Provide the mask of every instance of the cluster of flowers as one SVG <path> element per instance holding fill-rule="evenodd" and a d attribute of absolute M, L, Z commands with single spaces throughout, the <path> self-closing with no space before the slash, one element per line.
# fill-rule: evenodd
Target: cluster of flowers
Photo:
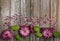
<path fill-rule="evenodd" d="M 10 22 L 8 22 L 8 25 L 5 21 L 5 25 L 6 23 L 9 28 L 9 29 L 4 30 L 1 34 L 1 38 L 4 40 L 13 39 L 11 38 L 16 37 L 16 39 L 21 40 L 21 38 L 24 38 L 30 35 L 31 34 L 33 34 L 37 36 L 38 37 L 42 37 L 48 39 L 46 38 L 50 38 L 59 37 L 60 35 L 60 33 L 55 31 L 56 29 L 54 27 L 44 28 L 39 28 L 41 27 L 35 24 L 40 24 L 40 20 L 39 19 L 41 18 L 37 19 L 39 18 L 35 17 L 34 21 L 32 17 L 29 21 L 26 17 L 23 18 L 24 24 L 20 26 L 21 25 L 16 25 L 12 26 L 11 27 Z M 18 31 L 18 34 L 14 36 L 13 32 L 11 32 L 11 30 L 16 31 Z M 51 22 L 53 20 L 50 19 L 46 19 L 49 20 Z M 57 23 L 55 22 L 55 20 L 53 24 Z M 9 20 L 11 19 L 11 17 L 9 17 L 10 19 Z M 44 23 L 46 23 L 45 20 Z M 4 19 L 7 20 L 8 20 L 8 19 Z M 17 14 L 17 16 L 18 16 L 18 15 Z M 14 18 L 12 18 L 12 19 L 13 19 Z M 15 19 L 15 21 L 16 21 L 16 20 Z M 28 21 L 30 22 L 27 22 Z"/>

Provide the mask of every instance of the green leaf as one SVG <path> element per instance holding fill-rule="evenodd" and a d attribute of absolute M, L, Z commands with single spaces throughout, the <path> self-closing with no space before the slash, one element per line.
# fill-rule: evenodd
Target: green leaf
<path fill-rule="evenodd" d="M 15 31 L 19 29 L 19 26 L 17 25 L 15 25 L 11 27 L 12 28 L 10 29 Z"/>
<path fill-rule="evenodd" d="M 40 28 L 38 26 L 34 26 L 34 31 L 36 32 L 40 32 Z"/>
<path fill-rule="evenodd" d="M 42 37 L 42 33 L 36 33 L 34 34 L 38 37 Z"/>
<path fill-rule="evenodd" d="M 17 35 L 15 36 L 16 40 L 21 41 L 22 41 L 22 37 L 19 35 Z"/>
<path fill-rule="evenodd" d="M 60 37 L 60 33 L 59 32 L 55 32 L 52 34 L 56 37 Z"/>

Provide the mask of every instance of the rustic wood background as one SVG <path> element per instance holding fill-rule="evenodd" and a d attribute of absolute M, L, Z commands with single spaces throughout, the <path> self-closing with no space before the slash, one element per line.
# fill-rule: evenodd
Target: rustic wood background
<path fill-rule="evenodd" d="M 53 18 L 57 20 L 57 23 L 56 27 L 55 27 L 58 32 L 60 32 L 60 11 L 59 13 L 60 9 L 60 0 L 0 0 L 0 24 L 4 22 L 4 18 L 7 16 L 13 16 L 14 14 L 18 14 L 23 16 L 27 16 L 29 19 L 32 15 L 33 18 L 33 16 L 42 17 L 45 19 L 45 15 L 49 15 L 48 16 L 46 16 L 50 18 L 55 17 Z M 37 38 L 36 36 L 32 35 L 30 36 L 25 39 L 22 40 L 25 41 L 60 41 L 60 38 L 49 39 Z M 39 23 L 40 26 L 49 27 L 50 27 L 51 24 L 49 22 L 48 24 L 44 24 L 40 25 Z M 0 33 L 5 29 L 9 28 L 7 27 L 2 27 L 4 26 L 0 27 Z M 13 38 L 12 40 L 6 40 L 9 41 L 18 41 Z M 12 25 L 15 24 L 15 22 L 14 24 L 12 19 L 11 22 Z M 20 21 L 20 24 L 22 24 L 22 21 Z M 0 41 L 4 41 L 2 40 L 0 39 Z"/>

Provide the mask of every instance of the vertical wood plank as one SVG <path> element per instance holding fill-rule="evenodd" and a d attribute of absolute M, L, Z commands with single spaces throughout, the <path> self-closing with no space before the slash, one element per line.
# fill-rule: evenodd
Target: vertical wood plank
<path fill-rule="evenodd" d="M 49 22 L 45 23 L 43 21 L 47 21 L 47 17 L 48 19 L 50 15 L 49 13 L 50 11 L 49 6 L 50 8 L 49 2 L 50 4 L 49 0 L 41 0 L 41 12 L 40 17 L 44 18 L 42 19 L 44 20 L 41 20 L 41 25 L 39 26 L 46 28 L 44 27 L 49 27 L 50 23 L 49 25 Z M 42 41 L 50 41 L 48 40 L 43 38 L 43 39 L 40 40 Z"/>
<path fill-rule="evenodd" d="M 57 29 L 56 29 L 58 33 L 60 30 L 57 28 L 60 28 L 59 25 L 59 0 L 56 0 L 56 16 L 57 26 L 56 24 Z M 60 41 L 60 38 L 57 38 L 57 41 Z"/>
<path fill-rule="evenodd" d="M 11 20 L 11 24 L 12 26 L 17 25 L 21 24 L 20 23 L 20 18 L 18 17 L 20 14 L 20 5 L 21 7 L 20 2 L 21 4 L 20 0 L 11 0 L 11 17 L 16 16 L 14 17 L 16 18 Z M 15 36 L 17 34 L 19 33 L 16 31 L 13 32 Z M 11 40 L 14 41 L 18 41 L 15 39 Z M 16 19 L 18 20 L 15 20 Z"/>
<path fill-rule="evenodd" d="M 35 17 L 38 17 L 39 19 L 39 13 L 40 15 L 39 10 L 39 0 L 34 0 L 34 13 L 33 13 Z M 35 41 L 39 41 L 39 38 L 35 36 Z M 39 27 L 39 24 L 35 24 L 38 25 Z"/>
<path fill-rule="evenodd" d="M 15 3 L 14 5 L 15 1 L 16 0 L 11 0 L 11 9 L 10 7 L 11 11 L 10 14 L 11 12 L 11 18 L 15 13 Z M 12 26 L 17 24 L 13 22 L 15 21 L 13 20 L 11 20 L 11 24 Z M 14 38 L 10 41 L 16 41 Z M 15 34 L 13 31 L 12 32 Z"/>
<path fill-rule="evenodd" d="M 56 21 L 57 23 L 55 27 L 57 32 L 58 24 L 58 12 L 57 14 L 58 10 L 59 6 L 58 7 L 59 3 L 58 0 L 52 0 L 51 3 L 51 19 Z M 54 38 L 54 41 L 59 41 L 58 38 Z M 57 2 L 58 2 L 58 3 L 57 4 Z M 51 23 L 51 25 L 52 25 L 52 24 Z M 52 39 L 52 41 L 53 41 L 53 40 Z"/>
<path fill-rule="evenodd" d="M 1 21 L 3 25 L 5 21 L 5 19 L 6 17 L 11 15 L 10 14 L 9 11 L 10 13 L 10 0 L 1 0 L 1 19 L 3 21 Z M 1 30 L 1 32 L 6 29 L 8 29 L 8 26 L 6 25 L 4 26 L 2 25 Z M 3 41 L 2 39 L 1 41 Z M 8 39 L 7 41 L 9 41 Z M 4 29 L 3 30 L 3 28 L 4 28 Z"/>
<path fill-rule="evenodd" d="M 11 16 L 17 15 L 17 16 L 20 15 L 20 6 L 22 6 L 20 5 L 20 0 L 11 0 Z M 17 18 L 17 21 L 16 22 L 14 22 L 14 19 L 13 20 L 11 20 L 11 25 L 18 25 L 19 24 L 19 17 L 18 18 L 16 17 L 15 18 Z M 16 23 L 16 22 L 18 22 Z M 18 24 L 17 24 L 18 23 Z"/>
<path fill-rule="evenodd" d="M 59 26 L 60 22 L 60 18 L 59 20 L 60 16 L 60 5 L 59 6 L 59 10 L 58 14 L 59 12 L 58 17 L 58 27 L 57 28 L 60 33 L 60 29 L 59 31 L 60 27 L 60 24 Z M 59 1 L 59 5 L 60 3 L 60 1 L 60 0 Z"/>
<path fill-rule="evenodd" d="M 54 10 L 56 6 L 54 8 L 54 2 L 56 1 L 52 0 L 51 1 L 51 7 L 50 5 L 51 9 L 51 14 L 50 18 L 53 19 L 57 20 L 56 19 L 56 15 L 55 17 L 56 13 L 55 15 Z M 54 38 L 53 38 L 49 41 L 54 41 Z M 50 27 L 52 27 L 52 24 L 50 24 Z"/>
<path fill-rule="evenodd" d="M 25 0 L 24 1 L 22 0 L 21 1 L 21 15 L 25 17 L 26 14 L 24 10 L 25 7 Z M 23 23 L 21 19 L 21 21 L 21 26 Z M 22 39 L 22 41 L 24 41 L 25 40 L 26 41 L 25 38 L 24 40 Z M 25 13 L 25 14 L 24 15 L 24 13 Z"/>
<path fill-rule="evenodd" d="M 34 0 L 30 0 L 30 17 L 34 17 Z M 33 34 L 31 34 L 30 37 L 30 41 L 37 41 L 35 39 L 35 35 Z"/>
<path fill-rule="evenodd" d="M 25 3 L 26 9 L 25 7 L 26 11 L 26 16 L 29 20 L 30 18 L 30 14 L 31 16 L 30 9 L 30 0 L 25 0 L 26 5 Z M 29 37 L 30 39 L 29 35 L 27 38 L 26 36 L 26 41 L 29 41 L 30 40 Z"/>
<path fill-rule="evenodd" d="M 49 0 L 41 0 L 41 12 L 40 16 L 44 19 L 41 21 L 45 21 L 48 17 L 49 19 Z M 49 27 L 49 22 L 45 24 L 42 22 L 41 25 L 41 27 Z M 46 16 L 45 17 L 45 15 L 46 15 Z M 43 24 L 43 25 L 42 26 L 42 24 Z"/>
<path fill-rule="evenodd" d="M 22 17 L 25 17 L 30 18 L 30 0 L 21 0 L 21 13 Z M 23 39 L 23 41 L 29 41 L 29 37 L 25 37 L 27 38 Z M 23 21 L 21 19 L 21 25 L 23 25 Z"/>
<path fill-rule="evenodd" d="M 6 22 L 5 21 L 4 18 L 5 20 L 6 16 L 10 16 L 9 11 L 10 7 L 9 9 L 10 5 L 10 0 L 6 0 L 5 2 L 5 0 L 1 0 L 1 13 L 2 23 Z M 4 27 L 2 28 L 7 29 L 9 27 Z"/>

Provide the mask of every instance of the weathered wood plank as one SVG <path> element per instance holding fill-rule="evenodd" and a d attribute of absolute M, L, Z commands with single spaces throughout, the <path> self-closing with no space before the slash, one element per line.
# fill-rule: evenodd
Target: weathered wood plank
<path fill-rule="evenodd" d="M 21 0 L 21 13 L 22 17 L 25 17 L 30 18 L 30 0 Z M 23 39 L 23 41 L 29 41 L 29 37 L 25 37 L 27 38 Z M 21 20 L 21 21 L 22 26 L 24 22 Z"/>
<path fill-rule="evenodd" d="M 39 13 L 40 15 L 39 10 L 39 0 L 34 0 L 34 13 L 33 13 L 35 17 L 33 18 L 38 17 L 39 19 Z M 35 41 L 39 41 L 39 37 L 38 39 L 35 35 Z M 39 26 L 39 24 L 36 23 L 34 24 Z M 34 19 L 34 21 L 35 21 L 35 20 Z"/>
<path fill-rule="evenodd" d="M 1 0 L 1 14 L 2 22 L 3 24 L 5 22 L 4 18 L 5 20 L 6 16 L 10 16 L 9 12 L 10 6 L 10 0 L 5 0 L 7 1 Z M 7 28 L 5 27 L 3 28 L 7 29 L 8 27 Z"/>
<path fill-rule="evenodd" d="M 56 14 L 57 26 L 56 24 L 57 29 L 56 29 L 59 33 L 60 30 L 57 28 L 60 28 L 59 25 L 59 0 L 56 0 Z M 60 38 L 57 38 L 57 41 L 60 41 Z"/>
<path fill-rule="evenodd" d="M 12 26 L 15 25 L 19 25 L 20 23 L 20 18 L 16 16 L 21 15 L 20 14 L 21 10 L 20 12 L 21 2 L 21 0 L 11 0 L 11 16 L 12 18 L 15 14 L 16 17 L 14 17 L 16 18 L 11 20 L 11 24 Z M 19 33 L 16 31 L 12 33 L 16 34 L 15 35 Z M 15 39 L 11 40 L 14 41 L 18 41 Z M 18 20 L 15 20 L 16 19 Z M 15 22 L 14 23 L 14 21 L 15 21 Z"/>
<path fill-rule="evenodd" d="M 30 18 L 30 13 L 31 15 L 30 10 L 30 0 L 25 0 L 26 5 L 25 3 L 26 7 L 25 10 L 26 8 L 26 16 L 29 20 Z M 29 35 L 27 38 L 26 36 L 26 41 L 29 41 L 30 40 L 29 37 L 30 39 Z"/>
<path fill-rule="evenodd" d="M 56 20 L 56 2 L 53 0 L 51 0 L 51 18 L 52 20 Z M 51 39 L 51 41 L 54 41 L 55 37 L 54 39 Z M 51 27 L 53 27 L 52 25 L 51 23 Z M 54 28 L 55 28 L 56 27 L 54 27 Z"/>
<path fill-rule="evenodd" d="M 30 17 L 34 17 L 34 0 L 30 0 Z M 28 41 L 36 41 L 35 36 L 36 35 L 31 34 L 30 36 L 30 40 Z"/>
<path fill-rule="evenodd" d="M 21 0 L 21 15 L 25 17 L 26 17 L 26 13 L 25 10 L 26 12 L 25 7 L 26 7 L 25 4 L 26 6 L 25 1 L 26 0 L 22 1 L 24 0 Z M 20 23 L 21 23 L 21 26 L 23 24 L 22 19 Z M 24 41 L 24 40 L 27 41 L 25 39 L 27 38 L 21 40 Z"/>
<path fill-rule="evenodd" d="M 4 24 L 6 16 L 10 16 L 10 12 L 9 14 L 10 10 L 10 0 L 1 0 L 1 17 L 2 23 L 3 25 Z M 8 29 L 7 25 L 4 26 L 2 25 L 1 30 L 1 32 L 6 29 Z M 1 41 L 3 41 L 2 39 Z M 9 41 L 8 39 L 7 41 Z M 4 29 L 3 30 L 3 28 L 4 28 Z"/>
<path fill-rule="evenodd" d="M 48 17 L 49 19 L 49 0 L 41 0 L 41 10 L 40 17 L 44 18 L 43 19 L 41 22 L 41 25 L 39 26 L 44 27 L 49 27 L 49 22 L 45 24 L 42 22 L 45 21 Z M 43 24 L 43 25 L 42 26 L 42 24 Z"/>

